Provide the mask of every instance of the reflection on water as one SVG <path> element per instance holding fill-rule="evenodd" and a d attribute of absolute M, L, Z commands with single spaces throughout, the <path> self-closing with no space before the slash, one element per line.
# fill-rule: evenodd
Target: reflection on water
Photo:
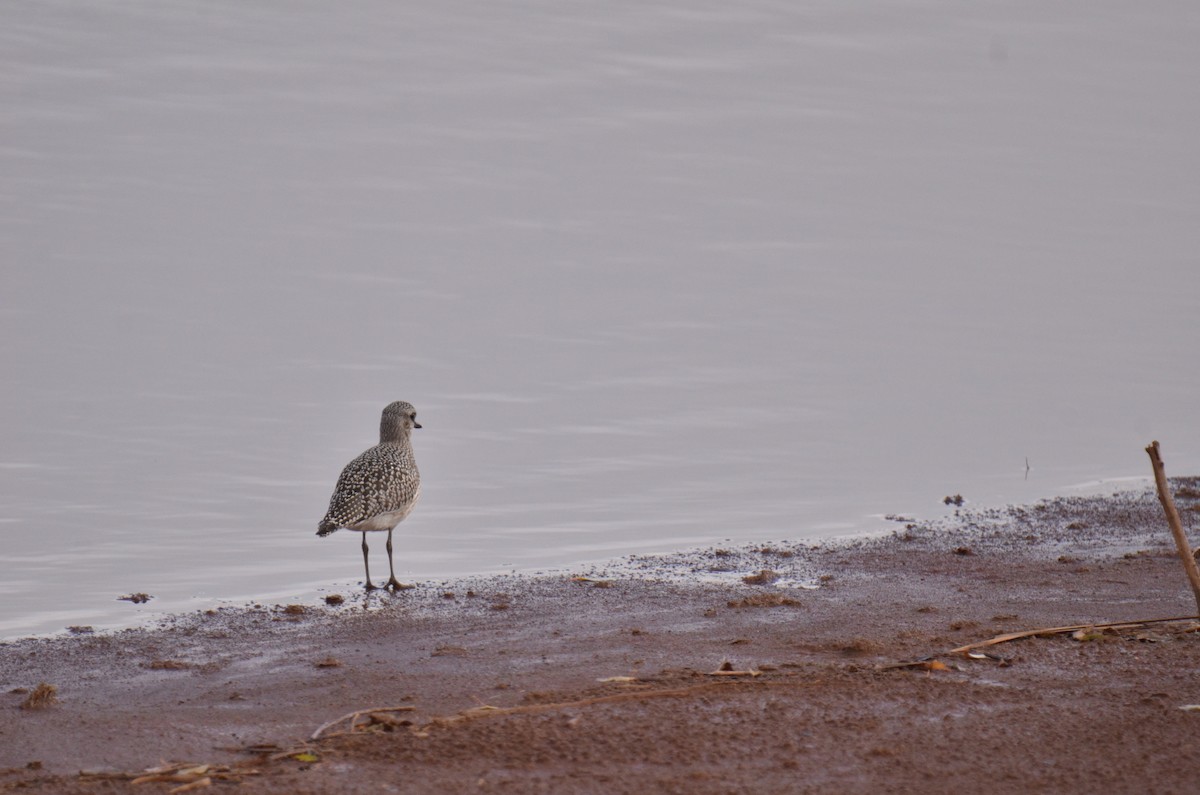
<path fill-rule="evenodd" d="M 934 1 L 895 8 L 649 3 L 532 7 L 524 20 L 495 17 L 485 8 L 416 10 L 375 2 L 350 10 L 138 3 L 87 9 L 45 2 L 12 10 L 0 35 L 2 70 L 0 380 L 0 636 L 54 630 L 70 624 L 120 625 L 137 613 L 243 599 L 313 598 L 318 588 L 347 589 L 361 571 L 356 537 L 313 535 L 341 465 L 373 442 L 381 407 L 398 398 L 415 403 L 425 426 L 414 438 L 425 486 L 421 504 L 397 534 L 397 564 L 407 579 L 548 567 L 729 540 L 811 538 L 883 527 L 881 513 L 938 514 L 944 494 L 962 493 L 977 505 L 1037 499 L 1075 483 L 1149 472 L 1141 448 L 1160 437 L 1171 473 L 1200 470 L 1200 433 L 1194 420 L 1198 242 L 1194 102 L 1196 18 L 1118 4 L 1082 19 L 1050 9 L 973 9 Z M 115 601 L 133 590 L 157 596 L 145 609 Z"/>

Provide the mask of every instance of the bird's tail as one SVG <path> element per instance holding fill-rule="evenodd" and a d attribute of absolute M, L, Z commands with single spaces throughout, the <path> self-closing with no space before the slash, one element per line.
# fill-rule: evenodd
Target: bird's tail
<path fill-rule="evenodd" d="M 321 537 L 324 537 L 332 533 L 339 528 L 337 527 L 339 526 L 325 518 L 319 523 L 317 532 L 316 534 Z"/>

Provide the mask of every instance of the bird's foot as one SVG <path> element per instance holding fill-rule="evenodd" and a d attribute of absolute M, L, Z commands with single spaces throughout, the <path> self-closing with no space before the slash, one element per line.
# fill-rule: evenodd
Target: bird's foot
<path fill-rule="evenodd" d="M 403 590 L 407 590 L 414 589 L 416 586 L 412 584 L 406 584 L 399 581 L 394 577 L 390 577 L 385 587 L 394 593 Z"/>
<path fill-rule="evenodd" d="M 368 593 L 378 589 L 381 587 L 375 585 L 368 579 L 365 584 L 364 589 Z"/>

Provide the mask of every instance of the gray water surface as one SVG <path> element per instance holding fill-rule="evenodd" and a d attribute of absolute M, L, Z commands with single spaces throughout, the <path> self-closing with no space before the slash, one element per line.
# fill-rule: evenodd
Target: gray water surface
<path fill-rule="evenodd" d="M 1150 472 L 1143 446 L 1160 438 L 1170 474 L 1199 473 L 1200 213 L 1200 14 L 1193 3 L 712 2 L 494 3 L 41 2 L 6 5 L 0 36 L 0 636 L 132 623 L 141 614 L 248 599 L 309 599 L 362 577 L 357 535 L 313 535 L 341 466 L 375 440 L 379 411 L 393 399 L 413 401 L 424 427 L 414 438 L 424 480 L 422 503 L 396 534 L 398 574 L 424 583 L 462 574 L 549 568 L 718 542 L 810 539 L 883 529 L 883 513 L 937 516 L 943 496 L 960 492 L 976 506 L 1031 500 Z M 143 609 L 115 599 L 135 590 L 157 597 Z"/>

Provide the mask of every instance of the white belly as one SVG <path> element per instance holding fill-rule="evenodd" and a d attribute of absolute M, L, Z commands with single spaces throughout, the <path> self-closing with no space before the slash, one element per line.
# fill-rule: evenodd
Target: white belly
<path fill-rule="evenodd" d="M 357 523 L 347 528 L 356 531 L 386 531 L 391 530 L 411 513 L 414 504 L 410 504 L 402 509 L 381 514 L 375 516 Z"/>

